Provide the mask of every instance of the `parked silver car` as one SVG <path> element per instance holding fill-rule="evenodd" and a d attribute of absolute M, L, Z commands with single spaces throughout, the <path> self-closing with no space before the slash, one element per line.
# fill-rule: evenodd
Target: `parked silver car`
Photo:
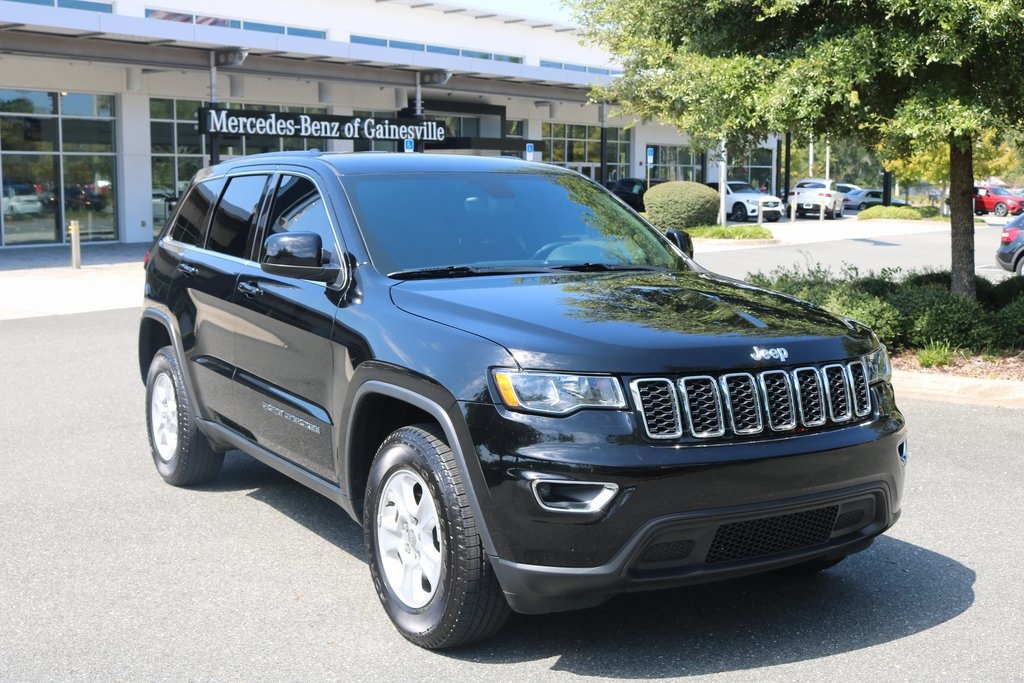
<path fill-rule="evenodd" d="M 882 205 L 883 201 L 883 191 L 880 189 L 861 189 L 845 194 L 843 201 L 844 207 L 847 209 L 863 210 L 871 206 Z M 895 197 L 891 197 L 891 205 L 896 206 L 904 206 L 908 203 Z"/>

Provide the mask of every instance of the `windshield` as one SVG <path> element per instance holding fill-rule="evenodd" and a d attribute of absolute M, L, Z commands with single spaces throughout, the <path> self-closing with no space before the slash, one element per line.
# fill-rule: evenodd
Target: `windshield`
<path fill-rule="evenodd" d="M 733 182 L 729 181 L 728 185 L 732 192 L 737 193 L 749 192 L 750 193 L 760 193 L 754 187 L 747 183 L 741 182 Z"/>
<path fill-rule="evenodd" d="M 551 268 L 580 265 L 595 266 L 679 269 L 689 269 L 689 262 L 677 254 L 661 236 L 596 184 L 580 176 L 566 173 L 547 173 L 532 171 L 403 173 L 345 176 L 344 185 L 371 259 L 378 271 L 389 274 L 436 269 L 441 277 L 459 267 L 459 273 L 482 274 L 508 272 L 510 268 L 538 272 Z"/>

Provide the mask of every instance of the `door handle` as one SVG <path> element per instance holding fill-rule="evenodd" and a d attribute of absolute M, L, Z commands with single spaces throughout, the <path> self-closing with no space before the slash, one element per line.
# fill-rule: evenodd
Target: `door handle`
<path fill-rule="evenodd" d="M 247 297 L 252 298 L 263 294 L 263 290 L 258 286 L 250 282 L 239 282 L 236 289 Z"/>
<path fill-rule="evenodd" d="M 177 269 L 187 277 L 192 277 L 198 274 L 198 269 L 194 266 L 183 262 L 178 264 Z"/>

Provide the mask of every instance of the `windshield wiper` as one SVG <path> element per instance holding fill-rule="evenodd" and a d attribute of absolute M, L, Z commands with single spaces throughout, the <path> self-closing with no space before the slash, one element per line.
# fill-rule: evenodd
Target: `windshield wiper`
<path fill-rule="evenodd" d="M 456 266 L 452 265 L 399 271 L 387 274 L 391 278 L 407 280 L 420 279 L 434 279 L 468 277 L 487 275 L 524 274 L 545 272 L 550 269 L 544 267 L 524 266 Z"/>
<path fill-rule="evenodd" d="M 656 266 L 648 266 L 636 264 L 611 264 L 603 263 L 585 262 L 581 263 L 548 266 L 549 269 L 556 270 L 564 270 L 576 272 L 630 271 L 659 271 L 666 270 L 665 268 Z"/>

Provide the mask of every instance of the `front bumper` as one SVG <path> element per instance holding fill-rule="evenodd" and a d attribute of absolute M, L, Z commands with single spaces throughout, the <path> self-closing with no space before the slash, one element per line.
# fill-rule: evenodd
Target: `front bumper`
<path fill-rule="evenodd" d="M 899 518 L 907 440 L 904 423 L 887 389 L 879 398 L 885 408 L 870 422 L 829 431 L 781 438 L 694 445 L 651 444 L 636 436 L 638 427 L 631 412 L 585 411 L 566 418 L 546 418 L 510 413 L 494 406 L 468 403 L 463 407 L 486 483 L 486 492 L 478 492 L 482 512 L 498 553 L 490 561 L 512 607 L 523 613 L 541 613 L 596 605 L 616 593 L 699 583 L 769 570 L 817 557 L 842 556 L 861 550 Z M 541 508 L 530 485 L 537 477 L 615 484 L 619 492 L 606 508 L 591 514 L 570 514 Z"/>

